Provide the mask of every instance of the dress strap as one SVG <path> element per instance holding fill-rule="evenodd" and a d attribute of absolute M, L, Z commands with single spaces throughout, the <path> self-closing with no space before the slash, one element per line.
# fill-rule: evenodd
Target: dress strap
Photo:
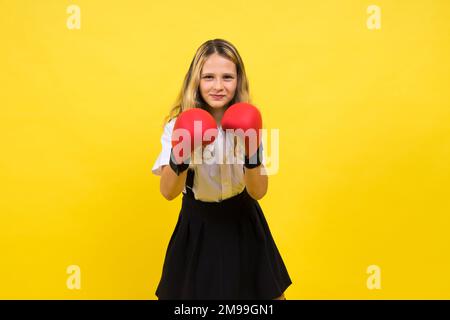
<path fill-rule="evenodd" d="M 194 197 L 193 191 L 192 191 L 194 179 L 194 175 L 195 173 L 193 169 L 188 169 L 187 173 L 186 184 L 185 183 L 186 192 L 188 195 Z"/>

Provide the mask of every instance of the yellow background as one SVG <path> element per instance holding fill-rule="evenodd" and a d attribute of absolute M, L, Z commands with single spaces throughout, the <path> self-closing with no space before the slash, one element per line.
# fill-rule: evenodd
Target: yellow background
<path fill-rule="evenodd" d="M 223 1 L 14 1 L 0 0 L 0 136 L 1 141 L 0 174 L 1 181 L 0 212 L 0 299 L 154 299 L 167 245 L 178 216 L 180 197 L 170 203 L 159 194 L 159 178 L 150 172 L 159 151 L 162 120 L 174 100 L 197 47 L 208 39 L 225 38 L 239 49 L 247 69 L 253 101 L 262 111 L 265 128 L 280 129 L 280 171 L 269 178 L 269 192 L 260 202 L 294 284 L 285 292 L 288 299 L 339 299 L 450 298 L 450 89 L 450 1 L 436 1 Z M 375 4 L 381 8 L 381 30 L 367 29 L 367 6 Z M 67 6 L 77 4 L 81 10 L 81 30 L 67 29 Z M 81 267 L 81 290 L 69 290 L 66 285 L 68 265 Z M 368 265 L 381 267 L 381 290 L 369 290 L 366 285 Z"/>

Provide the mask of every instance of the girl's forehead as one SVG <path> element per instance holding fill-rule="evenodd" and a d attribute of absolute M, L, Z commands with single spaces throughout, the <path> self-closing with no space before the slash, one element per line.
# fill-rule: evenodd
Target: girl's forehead
<path fill-rule="evenodd" d="M 234 72 L 236 69 L 235 64 L 230 60 L 224 57 L 214 54 L 207 58 L 204 65 L 202 69 L 203 73 L 210 72 Z"/>

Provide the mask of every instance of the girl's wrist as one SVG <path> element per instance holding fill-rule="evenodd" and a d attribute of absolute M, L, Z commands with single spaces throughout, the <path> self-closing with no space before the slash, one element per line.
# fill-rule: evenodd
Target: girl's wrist
<path fill-rule="evenodd" d="M 169 164 L 173 171 L 179 176 L 182 172 L 186 171 L 189 167 L 190 161 L 190 157 L 185 159 L 181 164 L 177 163 L 175 157 L 173 153 L 173 149 L 171 149 L 170 155 Z"/>
<path fill-rule="evenodd" d="M 262 148 L 258 147 L 257 151 L 250 157 L 247 156 L 249 155 L 245 155 L 244 160 L 244 167 L 248 169 L 252 169 L 257 167 L 261 165 L 262 161 Z"/>

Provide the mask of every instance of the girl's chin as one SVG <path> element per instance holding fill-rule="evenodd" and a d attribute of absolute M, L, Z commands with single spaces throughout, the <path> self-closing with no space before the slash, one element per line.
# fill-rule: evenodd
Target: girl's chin
<path fill-rule="evenodd" d="M 221 101 L 208 101 L 208 105 L 212 108 L 221 108 L 225 106 L 226 104 L 225 102 Z"/>

